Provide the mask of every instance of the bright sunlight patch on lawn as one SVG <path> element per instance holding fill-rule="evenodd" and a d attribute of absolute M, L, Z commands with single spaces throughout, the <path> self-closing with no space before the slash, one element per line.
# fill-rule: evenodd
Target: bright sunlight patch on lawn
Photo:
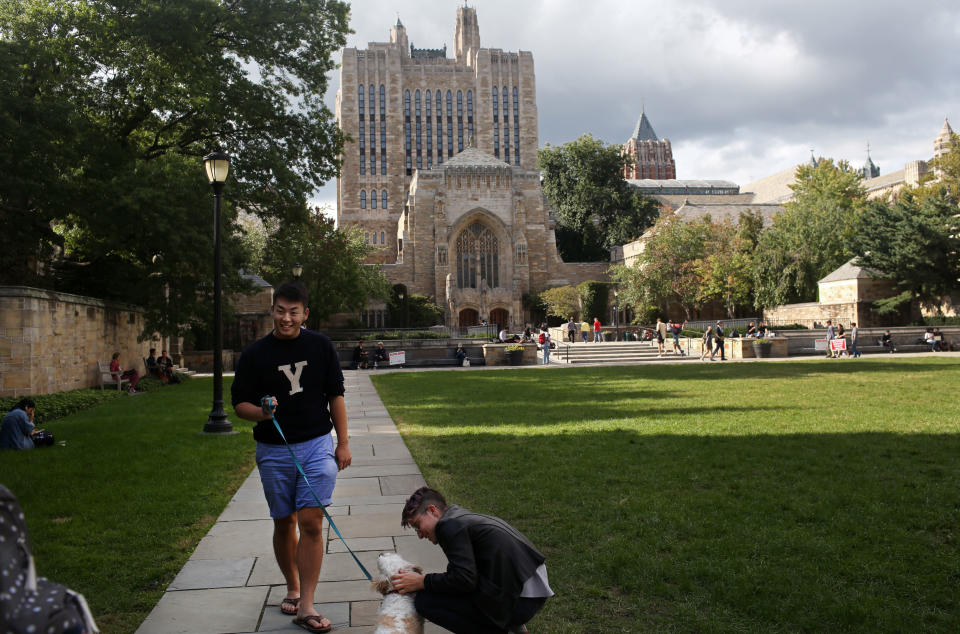
<path fill-rule="evenodd" d="M 947 358 L 883 359 L 801 362 L 408 373 L 374 375 L 374 383 L 429 482 L 457 504 L 506 518 L 526 533 L 547 554 L 551 583 L 558 595 L 530 627 L 545 632 L 722 631 L 958 631 L 960 620 L 956 591 L 960 577 L 960 365 Z"/>

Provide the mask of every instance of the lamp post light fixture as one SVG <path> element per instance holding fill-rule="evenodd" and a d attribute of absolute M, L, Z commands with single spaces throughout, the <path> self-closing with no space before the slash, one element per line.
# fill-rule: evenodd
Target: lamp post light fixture
<path fill-rule="evenodd" d="M 292 270 L 293 276 L 295 280 L 299 280 L 303 272 L 303 267 L 299 262 L 293 266 Z"/>
<path fill-rule="evenodd" d="M 614 312 L 615 319 L 616 337 L 616 341 L 620 342 L 619 323 L 619 291 L 617 287 L 614 290 L 615 303 Z"/>
<path fill-rule="evenodd" d="M 398 294 L 398 298 L 401 304 L 401 308 L 403 315 L 402 328 L 407 328 L 407 316 L 406 305 L 404 301 L 405 295 L 404 291 L 400 291 Z"/>
<path fill-rule="evenodd" d="M 230 157 L 221 151 L 214 151 L 203 158 L 208 179 L 213 189 L 215 198 L 214 213 L 214 338 L 214 380 L 213 403 L 211 411 L 203 429 L 204 433 L 231 433 L 233 429 L 224 410 L 222 378 L 222 353 L 221 270 L 222 266 L 220 218 L 221 196 L 230 168 Z"/>

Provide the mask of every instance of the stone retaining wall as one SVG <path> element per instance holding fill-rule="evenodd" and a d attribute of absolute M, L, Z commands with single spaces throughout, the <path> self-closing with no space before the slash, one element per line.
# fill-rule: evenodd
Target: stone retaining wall
<path fill-rule="evenodd" d="M 144 316 L 141 310 L 131 306 L 70 294 L 19 286 L 0 286 L 0 396 L 23 396 L 53 393 L 98 385 L 97 360 L 108 364 L 114 351 L 120 351 L 122 368 L 135 368 L 143 374 L 143 357 L 147 356 L 151 341 L 137 341 L 144 327 Z"/>

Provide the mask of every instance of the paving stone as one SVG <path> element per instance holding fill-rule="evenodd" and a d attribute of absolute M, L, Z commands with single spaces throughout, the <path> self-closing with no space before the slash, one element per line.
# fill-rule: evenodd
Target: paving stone
<path fill-rule="evenodd" d="M 365 580 L 359 581 L 323 582 L 318 583 L 315 595 L 315 603 L 331 603 L 357 601 L 378 600 L 381 596 L 372 589 L 370 583 Z M 282 584 L 271 588 L 267 601 L 267 605 L 278 605 L 286 593 L 286 588 Z"/>
<path fill-rule="evenodd" d="M 205 537 L 201 540 L 190 559 L 225 559 L 251 556 L 255 557 L 273 555 L 272 539 L 273 531 L 273 520 L 252 520 L 247 521 L 218 522 L 211 529 Z"/>
<path fill-rule="evenodd" d="M 267 587 L 246 587 L 203 590 L 189 590 L 165 593 L 146 619 L 137 630 L 137 634 L 217 634 L 225 632 L 254 632 L 267 594 Z"/>
<path fill-rule="evenodd" d="M 350 547 L 354 552 L 359 553 L 363 551 L 372 551 L 378 554 L 387 551 L 393 551 L 395 547 L 393 537 L 353 538 L 348 536 L 348 543 Z M 337 538 L 332 538 L 328 540 L 326 549 L 328 553 L 347 553 L 342 541 Z"/>
<path fill-rule="evenodd" d="M 344 498 L 362 496 L 376 496 L 382 494 L 379 479 L 375 477 L 370 477 L 366 478 L 348 478 L 338 479 L 332 498 L 334 504 L 341 504 Z"/>
<path fill-rule="evenodd" d="M 380 478 L 381 490 L 384 495 L 393 495 L 404 494 L 408 496 L 421 487 L 426 485 L 426 480 L 419 474 L 417 475 L 385 476 Z"/>
<path fill-rule="evenodd" d="M 244 587 L 256 560 L 253 556 L 228 559 L 194 559 L 188 560 L 184 567 L 169 586 L 168 591 L 212 588 Z"/>
<path fill-rule="evenodd" d="M 350 477 L 365 477 L 382 476 L 405 475 L 420 475 L 419 467 L 412 461 L 408 463 L 365 466 L 353 466 L 340 474 L 337 478 Z"/>
<path fill-rule="evenodd" d="M 394 538 L 397 552 L 406 560 L 419 564 L 427 572 L 445 572 L 447 567 L 447 559 L 441 548 L 425 539 L 420 539 L 415 536 L 402 536 Z"/>
<path fill-rule="evenodd" d="M 376 625 L 377 616 L 379 612 L 381 601 L 357 601 L 350 604 L 351 608 L 350 621 L 351 625 L 355 626 L 372 625 Z"/>
<path fill-rule="evenodd" d="M 376 513 L 391 513 L 395 516 L 397 523 L 399 523 L 405 503 L 390 503 L 388 504 L 359 504 L 350 506 L 350 515 L 362 515 Z"/>
<path fill-rule="evenodd" d="M 375 495 L 373 496 L 352 496 L 336 497 L 337 504 L 342 505 L 382 504 L 393 503 L 404 503 L 408 497 L 407 495 L 393 495 L 389 496 L 381 495 Z"/>
<path fill-rule="evenodd" d="M 401 528 L 398 515 L 391 512 L 374 513 L 353 515 L 337 518 L 337 525 L 341 533 L 351 545 L 354 538 L 371 537 L 386 537 L 398 535 L 411 535 L 415 533 L 409 528 Z M 334 535 L 332 530 L 327 534 Z"/>
<path fill-rule="evenodd" d="M 247 500 L 234 500 L 229 503 L 217 521 L 219 522 L 258 519 L 270 519 L 268 505 L 264 497 L 262 492 L 260 492 L 260 499 L 255 501 Z"/>
<path fill-rule="evenodd" d="M 284 614 L 278 607 L 269 606 L 264 610 L 258 632 L 291 633 L 296 632 L 302 634 L 306 631 L 292 623 L 293 616 Z M 350 609 L 350 604 L 346 602 L 315 604 L 316 610 L 332 622 L 336 632 L 341 632 L 343 627 L 349 627 Z"/>
<path fill-rule="evenodd" d="M 372 455 L 359 458 L 355 456 L 351 468 L 355 467 L 368 466 L 411 464 L 415 464 L 411 458 L 403 457 L 384 457 L 374 456 Z M 371 451 L 374 445 L 370 445 Z"/>

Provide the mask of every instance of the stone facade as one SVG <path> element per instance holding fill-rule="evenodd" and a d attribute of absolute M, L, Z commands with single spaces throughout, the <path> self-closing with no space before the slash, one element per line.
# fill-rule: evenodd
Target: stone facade
<path fill-rule="evenodd" d="M 538 172 L 510 165 L 478 149 L 468 148 L 434 169 L 415 172 L 395 234 L 399 250 L 397 262 L 382 268 L 393 283 L 404 285 L 409 292 L 431 296 L 446 309 L 446 324 L 453 327 L 474 325 L 482 319 L 514 329 L 522 327 L 525 321 L 522 299 L 524 294 L 540 292 L 548 288 L 591 280 L 607 280 L 608 263 L 564 263 L 557 253 L 553 227 L 540 185 Z"/>
<path fill-rule="evenodd" d="M 529 52 L 510 53 L 499 49 L 481 48 L 476 9 L 463 6 L 457 10 L 453 58 L 448 58 L 444 49 L 416 49 L 408 40 L 406 29 L 399 20 L 390 31 L 390 43 L 370 43 L 366 49 L 344 48 L 335 111 L 341 129 L 353 140 L 344 145 L 342 170 L 338 182 L 338 227 L 361 226 L 368 242 L 380 248 L 373 261 L 392 264 L 397 256 L 396 227 L 404 207 L 404 201 L 415 173 L 438 167 L 471 144 L 507 163 L 527 169 L 536 168 L 538 141 L 538 118 L 533 57 Z"/>
<path fill-rule="evenodd" d="M 99 378 L 97 362 L 109 363 L 113 352 L 121 352 L 121 366 L 144 372 L 142 359 L 155 344 L 137 340 L 144 327 L 144 314 L 136 308 L 80 296 L 25 287 L 0 287 L 0 396 L 23 396 L 50 393 L 97 386 Z"/>

